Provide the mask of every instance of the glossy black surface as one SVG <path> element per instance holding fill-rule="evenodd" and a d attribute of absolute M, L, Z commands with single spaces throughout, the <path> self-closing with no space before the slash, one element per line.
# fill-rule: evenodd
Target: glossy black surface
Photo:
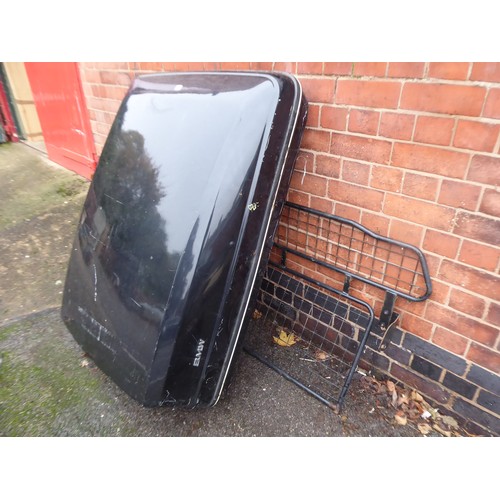
<path fill-rule="evenodd" d="M 253 286 L 258 282 L 258 269 L 265 264 L 272 236 L 286 192 L 307 109 L 297 81 L 288 75 L 251 73 L 190 73 L 149 75 L 136 80 L 118 112 L 101 157 L 85 203 L 68 270 L 61 315 L 72 334 L 95 361 L 125 391 L 144 405 L 174 404 L 192 406 L 216 403 L 242 333 Z"/>

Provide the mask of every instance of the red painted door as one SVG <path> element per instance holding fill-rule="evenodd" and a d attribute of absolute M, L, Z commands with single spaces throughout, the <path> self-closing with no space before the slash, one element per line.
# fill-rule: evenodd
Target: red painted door
<path fill-rule="evenodd" d="M 97 157 L 81 83 L 77 63 L 54 63 L 32 62 L 25 64 L 41 126 L 48 155 L 51 160 L 90 179 L 95 169 Z"/>

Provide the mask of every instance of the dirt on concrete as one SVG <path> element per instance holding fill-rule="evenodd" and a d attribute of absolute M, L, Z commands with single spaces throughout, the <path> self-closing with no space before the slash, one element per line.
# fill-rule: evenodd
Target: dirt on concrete
<path fill-rule="evenodd" d="M 2 178 L 0 185 L 0 272 L 2 276 L 0 302 L 0 323 L 10 319 L 60 304 L 66 265 L 74 235 L 74 230 L 89 184 L 79 176 L 48 161 L 44 156 L 21 144 L 2 144 L 0 148 L 0 170 Z"/>
<path fill-rule="evenodd" d="M 4 180 L 0 185 L 0 270 L 2 277 L 0 285 L 0 436 L 360 436 L 423 437 L 415 423 L 397 424 L 393 411 L 358 373 L 354 380 L 342 411 L 339 415 L 246 353 L 240 355 L 232 380 L 223 397 L 214 408 L 199 410 L 187 410 L 166 407 L 151 409 L 142 407 L 128 397 L 85 356 L 62 323 L 59 312 L 65 275 L 71 246 L 89 182 L 47 160 L 44 156 L 22 144 L 0 145 L 0 174 Z M 438 431 L 432 430 L 426 436 L 442 436 Z"/>

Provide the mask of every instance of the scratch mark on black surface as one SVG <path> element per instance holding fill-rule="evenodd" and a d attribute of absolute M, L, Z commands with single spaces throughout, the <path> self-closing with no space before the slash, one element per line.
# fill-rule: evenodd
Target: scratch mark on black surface
<path fill-rule="evenodd" d="M 94 277 L 94 302 L 97 302 L 97 272 L 96 268 L 95 263 L 93 263 Z"/>
<path fill-rule="evenodd" d="M 105 196 L 118 203 L 122 205 L 124 205 L 124 203 L 109 195 L 105 193 L 104 192 L 104 196 Z"/>

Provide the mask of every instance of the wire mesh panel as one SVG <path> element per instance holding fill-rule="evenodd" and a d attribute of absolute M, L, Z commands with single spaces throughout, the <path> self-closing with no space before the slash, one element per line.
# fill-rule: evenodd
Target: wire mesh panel
<path fill-rule="evenodd" d="M 353 279 L 386 291 L 386 296 L 378 324 L 384 332 L 391 328 L 397 318 L 392 309 L 397 296 L 412 301 L 423 301 L 431 294 L 431 284 L 425 258 L 417 247 L 377 235 L 356 222 L 286 202 L 279 224 L 267 271 L 261 286 L 244 349 L 334 409 L 339 409 L 345 397 L 375 320 L 372 306 L 349 291 Z"/>
<path fill-rule="evenodd" d="M 373 321 L 373 312 L 369 305 L 328 287 L 290 270 L 270 265 L 262 285 L 247 337 L 246 350 L 259 359 L 337 411 L 345 396 Z"/>
<path fill-rule="evenodd" d="M 320 212 L 293 204 L 287 203 L 283 210 L 275 242 L 278 248 L 306 257 L 315 262 L 319 262 L 326 267 L 349 275 L 364 282 L 392 292 L 411 300 L 424 300 L 430 294 L 430 282 L 424 257 L 418 249 L 410 245 L 377 235 L 366 228 L 352 221 Z"/>

